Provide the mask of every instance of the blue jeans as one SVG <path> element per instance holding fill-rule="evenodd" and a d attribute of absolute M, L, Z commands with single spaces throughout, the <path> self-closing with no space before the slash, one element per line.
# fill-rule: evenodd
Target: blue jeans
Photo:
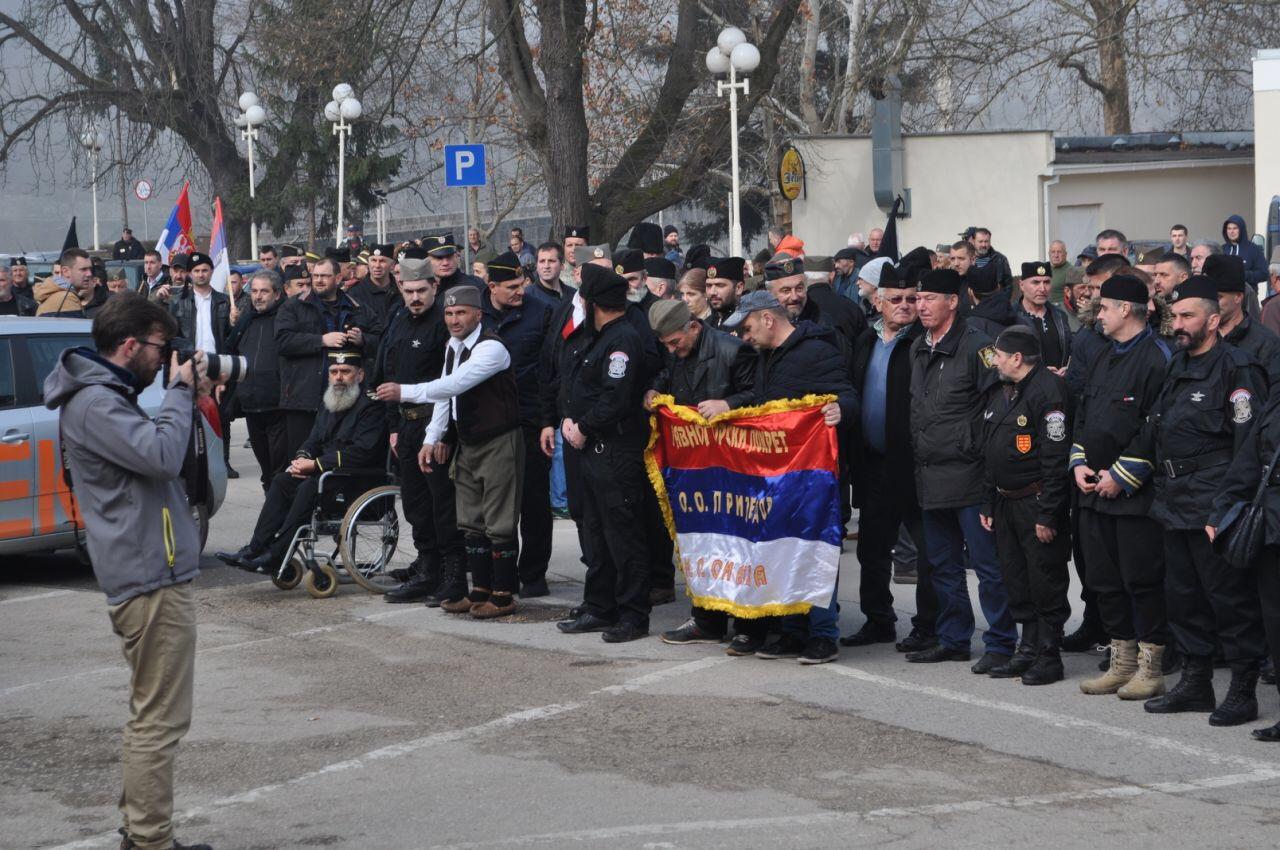
<path fill-rule="evenodd" d="M 563 445 L 562 433 L 557 429 L 555 433 L 555 449 L 551 464 L 550 479 L 550 496 L 551 504 L 554 509 L 563 510 L 567 509 L 567 491 L 564 464 Z"/>
<path fill-rule="evenodd" d="M 954 509 L 923 510 L 924 535 L 929 559 L 933 566 L 933 581 L 940 609 L 936 631 L 940 641 L 947 648 L 968 650 L 975 626 L 975 620 L 968 590 L 964 557 L 967 543 L 970 564 L 978 576 L 980 604 L 989 626 L 983 637 L 987 651 L 1011 655 L 1017 642 L 1016 626 L 1008 611 L 1007 598 L 996 555 L 994 534 L 983 529 L 979 517 L 979 509 L 977 505 Z"/>
<path fill-rule="evenodd" d="M 807 615 L 789 615 L 782 618 L 782 632 L 793 635 L 802 639 L 826 638 L 833 641 L 837 640 L 840 635 L 839 623 L 838 574 L 830 603 L 825 607 L 812 606 Z"/>

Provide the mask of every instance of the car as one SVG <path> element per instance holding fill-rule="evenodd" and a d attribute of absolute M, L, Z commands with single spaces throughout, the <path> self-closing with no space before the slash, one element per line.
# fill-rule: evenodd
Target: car
<path fill-rule="evenodd" d="M 62 476 L 57 412 L 43 406 L 43 383 L 65 349 L 80 346 L 93 348 L 90 319 L 0 317 L 0 555 L 43 552 L 74 547 L 83 552 L 77 540 L 83 541 L 83 529 L 76 529 L 74 499 Z M 217 407 L 210 398 L 199 400 L 200 420 L 207 448 L 208 486 L 203 505 L 192 505 L 192 513 L 199 526 L 202 549 L 207 539 L 209 521 L 224 501 L 227 481 Z M 165 393 L 160 377 L 138 397 L 140 405 L 150 416 L 158 413 Z"/>

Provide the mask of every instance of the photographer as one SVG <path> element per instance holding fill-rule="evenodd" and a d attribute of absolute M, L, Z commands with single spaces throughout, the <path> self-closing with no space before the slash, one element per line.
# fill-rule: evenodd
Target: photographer
<path fill-rule="evenodd" d="M 170 384 L 155 422 L 139 407 L 136 396 L 152 383 L 169 354 L 169 342 L 177 333 L 176 323 L 164 307 L 130 292 L 113 297 L 94 319 L 92 333 L 97 352 L 84 348 L 66 350 L 44 384 L 45 405 L 59 411 L 62 448 L 86 533 L 87 547 L 96 577 L 107 598 L 110 619 L 130 669 L 130 717 L 124 735 L 122 813 L 124 822 L 122 847 L 181 847 L 173 839 L 173 766 L 176 747 L 191 721 L 196 631 L 194 594 L 189 582 L 198 574 L 200 544 L 181 478 L 192 430 L 196 374 L 203 375 L 203 352 L 180 366 L 172 355 Z"/>

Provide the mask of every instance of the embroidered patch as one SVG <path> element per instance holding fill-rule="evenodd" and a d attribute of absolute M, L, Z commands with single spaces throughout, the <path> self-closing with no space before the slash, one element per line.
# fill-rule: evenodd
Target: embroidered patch
<path fill-rule="evenodd" d="M 1242 424 L 1251 420 L 1252 416 L 1252 397 L 1250 391 L 1244 388 L 1239 388 L 1232 393 L 1229 398 L 1233 409 L 1233 421 L 1238 424 Z"/>
<path fill-rule="evenodd" d="M 1065 439 L 1066 435 L 1066 417 L 1064 411 L 1054 410 L 1046 414 L 1045 419 L 1047 435 L 1051 441 L 1061 441 Z"/>
<path fill-rule="evenodd" d="M 1032 445 L 1032 437 L 1028 434 L 1018 434 L 1015 443 L 1018 452 L 1025 454 L 1031 451 Z"/>
<path fill-rule="evenodd" d="M 609 355 L 608 372 L 609 377 L 615 379 L 619 379 L 625 376 L 629 360 L 629 356 L 624 352 L 620 351 L 616 351 Z"/>
<path fill-rule="evenodd" d="M 1194 402 L 1198 403 L 1204 399 L 1205 395 L 1203 392 L 1197 391 L 1190 396 L 1190 399 Z"/>
<path fill-rule="evenodd" d="M 411 342 L 411 347 L 416 349 L 422 346 L 421 340 L 415 338 Z"/>
<path fill-rule="evenodd" d="M 1025 415 L 1019 415 L 1016 420 L 1018 427 L 1025 427 L 1029 421 Z"/>
<path fill-rule="evenodd" d="M 984 366 L 989 369 L 994 367 L 994 355 L 995 351 L 994 346 L 985 346 L 977 352 Z"/>

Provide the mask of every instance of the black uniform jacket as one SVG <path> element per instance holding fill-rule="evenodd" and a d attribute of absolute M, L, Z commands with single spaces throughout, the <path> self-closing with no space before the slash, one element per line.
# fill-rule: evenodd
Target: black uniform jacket
<path fill-rule="evenodd" d="M 354 300 L 363 305 L 377 320 L 380 325 L 385 326 L 391 317 L 403 304 L 403 299 L 394 281 L 390 281 L 386 287 L 379 287 L 367 278 L 351 286 L 347 291 Z"/>
<path fill-rule="evenodd" d="M 1212 510 L 1207 525 L 1220 529 L 1224 516 L 1238 503 L 1251 501 L 1254 497 L 1266 466 L 1272 463 L 1280 443 L 1280 393 L 1272 393 L 1264 409 L 1241 443 L 1213 498 Z M 1262 494 L 1265 547 L 1280 547 L 1280 474 L 1272 470 Z"/>
<path fill-rule="evenodd" d="M 275 329 L 277 350 L 280 357 L 281 398 L 280 407 L 287 410 L 313 411 L 318 410 L 327 380 L 327 367 L 322 338 L 325 333 L 359 327 L 362 332 L 362 351 L 376 352 L 378 344 L 378 328 L 375 318 L 347 293 L 338 291 L 336 305 L 322 306 L 320 298 L 314 291 L 305 299 L 297 296 L 286 299 L 277 312 Z"/>
<path fill-rule="evenodd" d="M 1094 358 L 1077 414 L 1070 459 L 1070 467 L 1084 464 L 1096 471 L 1108 470 L 1126 492 L 1111 500 L 1092 493 L 1079 493 L 1079 506 L 1114 515 L 1148 515 L 1152 502 L 1153 488 L 1146 485 L 1154 469 L 1153 458 L 1141 439 L 1141 431 L 1160 394 L 1167 366 L 1168 352 L 1160 338 L 1148 327 L 1124 344 L 1111 343 Z"/>
<path fill-rule="evenodd" d="M 1159 398 L 1148 417 L 1138 454 L 1154 457 L 1154 500 L 1150 514 L 1169 530 L 1198 530 L 1207 525 L 1212 498 L 1236 453 L 1241 450 L 1254 423 L 1255 414 L 1260 414 L 1268 396 L 1266 374 L 1250 354 L 1222 342 L 1194 359 L 1182 350 L 1172 356 Z"/>
<path fill-rule="evenodd" d="M 1001 491 L 1013 492 L 1039 483 L 1037 524 L 1060 530 L 1065 523 L 1071 501 L 1069 473 L 1067 463 L 1071 441 L 1072 409 L 1070 394 L 1063 380 L 1041 363 L 1016 384 L 1000 383 L 990 386 L 984 396 L 983 427 L 988 492 L 994 497 Z"/>
<path fill-rule="evenodd" d="M 737 337 L 712 327 L 705 321 L 699 320 L 701 325 L 698 341 L 688 356 L 682 359 L 668 352 L 665 357 L 666 366 L 653 382 L 653 388 L 661 393 L 670 393 L 678 404 L 695 406 L 702 401 L 723 400 L 733 409 L 752 404 L 758 356 L 755 349 Z"/>
<path fill-rule="evenodd" d="M 816 307 L 817 315 L 804 311 L 799 318 L 813 320 L 833 328 L 843 335 L 846 344 L 850 346 L 868 327 L 866 314 L 858 305 L 838 293 L 828 283 L 817 283 L 806 287 L 807 308 L 810 303 Z"/>
<path fill-rule="evenodd" d="M 333 413 L 322 406 L 309 436 L 297 452 L 297 456 L 315 460 L 322 473 L 344 468 L 380 468 L 384 465 L 387 449 L 387 434 L 384 409 L 384 404 L 371 398 L 362 390 L 352 408 L 339 413 Z"/>
<path fill-rule="evenodd" d="M 382 383 L 416 384 L 438 379 L 443 372 L 445 352 L 450 335 L 443 319 L 443 308 L 441 300 L 437 300 L 425 311 L 417 317 L 403 307 L 393 313 L 382 336 L 368 383 L 374 389 Z M 398 429 L 402 423 L 399 403 L 394 402 L 387 405 L 387 419 L 390 429 Z M 432 408 L 430 404 L 415 421 L 424 425 L 429 422 Z"/>
<path fill-rule="evenodd" d="M 1280 385 L 1280 336 L 1258 322 L 1245 315 L 1237 326 L 1224 337 L 1225 341 L 1249 354 L 1263 368 L 1270 388 Z"/>
<path fill-rule="evenodd" d="M 992 341 L 990 337 L 967 324 L 967 320 L 957 317 L 952 326 L 935 346 L 930 346 L 928 332 L 920 335 L 911 346 L 911 429 L 918 493 L 922 509 L 957 508 L 985 504 L 988 494 L 984 482 L 982 440 L 982 393 L 999 378 L 994 367 Z"/>
<path fill-rule="evenodd" d="M 644 393 L 647 387 L 645 364 L 645 345 L 632 322 L 624 315 L 611 321 L 591 336 L 589 341 L 567 366 L 563 380 L 567 388 L 565 396 L 565 416 L 575 421 L 590 443 L 618 444 L 638 449 L 644 446 L 648 433 L 647 415 L 642 405 Z"/>
<path fill-rule="evenodd" d="M 1004 329 L 1018 322 L 1018 316 L 1007 290 L 998 290 L 973 307 L 965 319 L 969 326 L 978 330 L 995 340 Z"/>

